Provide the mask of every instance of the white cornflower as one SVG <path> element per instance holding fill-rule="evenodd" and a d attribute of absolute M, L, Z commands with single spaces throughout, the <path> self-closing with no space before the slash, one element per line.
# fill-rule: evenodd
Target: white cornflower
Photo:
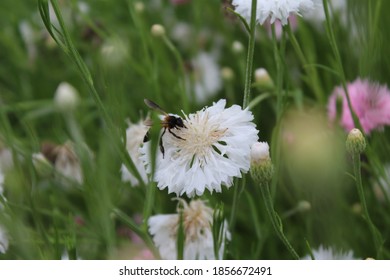
<path fill-rule="evenodd" d="M 0 253 L 5 254 L 8 248 L 9 244 L 8 236 L 7 235 L 5 231 L 1 225 L 0 226 Z"/>
<path fill-rule="evenodd" d="M 346 252 L 338 251 L 330 247 L 331 248 L 325 248 L 321 245 L 318 249 L 312 250 L 313 255 L 315 260 L 355 260 L 354 255 L 353 257 L 353 252 L 350 250 Z M 311 260 L 311 257 L 312 256 L 308 255 L 303 258 L 303 260 Z"/>
<path fill-rule="evenodd" d="M 209 98 L 217 94 L 222 87 L 222 80 L 220 68 L 217 62 L 216 56 L 212 54 L 204 52 L 200 52 L 192 61 L 192 65 L 193 69 L 192 74 L 193 89 L 195 94 L 195 100 L 199 103 L 203 103 Z"/>
<path fill-rule="evenodd" d="M 215 259 L 212 230 L 213 216 L 213 210 L 205 205 L 204 201 L 198 200 L 193 200 L 188 204 L 182 199 L 183 210 L 182 211 L 184 234 L 185 237 L 183 257 L 187 260 L 197 260 Z M 179 226 L 180 214 L 170 214 L 166 215 L 156 215 L 149 218 L 148 222 L 150 235 L 153 235 L 153 241 L 159 250 L 160 254 L 163 259 L 177 259 L 177 234 Z M 227 229 L 227 224 L 225 220 L 222 236 L 224 237 L 221 245 L 218 258 L 222 258 L 226 239 L 230 240 L 230 233 Z"/>
<path fill-rule="evenodd" d="M 138 171 L 142 178 L 145 183 L 147 182 L 147 176 L 143 162 L 140 158 L 141 154 L 140 152 L 140 148 L 144 141 L 144 138 L 147 133 L 149 128 L 145 125 L 143 119 L 136 124 L 130 123 L 126 131 L 126 147 L 128 152 Z M 121 169 L 122 181 L 126 182 L 130 182 L 133 187 L 139 185 L 138 179 L 132 174 L 130 172 L 124 164 L 122 164 Z M 144 146 L 148 146 L 146 142 Z"/>
<path fill-rule="evenodd" d="M 163 137 L 163 143 L 165 150 L 165 156 L 158 154 L 154 179 L 160 189 L 168 188 L 168 193 L 185 194 L 189 197 L 203 194 L 205 190 L 222 192 L 221 184 L 231 187 L 234 177 L 241 177 L 241 172 L 247 172 L 250 167 L 250 158 L 251 146 L 258 140 L 258 131 L 255 126 L 252 113 L 247 109 L 243 110 L 240 106 L 236 105 L 225 109 L 226 100 L 220 100 L 211 107 L 207 107 L 193 114 L 186 115 L 183 121 L 186 128 L 172 129 L 175 134 L 184 139 L 179 139 L 167 131 Z M 150 164 L 147 159 L 148 151 L 144 149 L 142 158 L 147 167 L 147 171 L 150 172 Z"/>
<path fill-rule="evenodd" d="M 257 0 L 256 21 L 262 25 L 268 18 L 270 21 L 270 23 L 274 23 L 276 19 L 280 20 L 283 25 L 286 25 L 290 14 L 294 14 L 301 15 L 301 13 L 307 12 L 315 8 L 317 4 L 318 0 Z M 233 0 L 232 4 L 235 6 L 235 11 L 245 18 L 250 23 L 251 14 L 252 0 Z"/>

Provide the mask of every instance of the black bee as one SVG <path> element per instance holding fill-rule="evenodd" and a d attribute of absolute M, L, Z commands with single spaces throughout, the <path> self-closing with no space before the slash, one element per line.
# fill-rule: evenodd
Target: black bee
<path fill-rule="evenodd" d="M 158 105 L 152 101 L 148 99 L 144 99 L 145 104 L 150 108 L 164 115 L 165 116 L 163 120 L 161 121 L 161 125 L 164 129 L 159 142 L 160 150 L 164 156 L 165 148 L 164 150 L 163 142 L 162 138 L 168 128 L 169 133 L 170 133 L 175 137 L 182 140 L 186 140 L 181 137 L 175 134 L 172 130 L 173 129 L 187 128 L 184 124 L 182 118 L 171 115 L 167 113 Z M 145 134 L 144 142 L 149 139 L 148 133 L 146 136 Z"/>

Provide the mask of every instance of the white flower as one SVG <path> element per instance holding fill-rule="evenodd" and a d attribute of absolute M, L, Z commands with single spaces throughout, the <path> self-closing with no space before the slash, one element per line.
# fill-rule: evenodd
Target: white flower
<path fill-rule="evenodd" d="M 0 226 L 0 253 L 5 254 L 8 248 L 9 244 L 8 237 L 5 231 L 1 225 Z"/>
<path fill-rule="evenodd" d="M 146 135 L 149 129 L 146 125 L 145 125 L 143 119 L 136 124 L 130 123 L 126 131 L 126 147 L 128 152 L 138 171 L 142 178 L 145 183 L 147 182 L 147 174 L 143 162 L 140 158 L 141 155 L 140 148 L 143 143 L 145 135 Z M 130 172 L 124 164 L 122 164 L 121 169 L 122 181 L 126 182 L 130 182 L 133 187 L 139 185 L 138 179 L 132 174 Z M 149 146 L 148 143 L 145 143 L 145 146 Z"/>
<path fill-rule="evenodd" d="M 201 52 L 192 60 L 192 64 L 193 70 L 192 74 L 193 82 L 193 86 L 195 94 L 195 100 L 199 103 L 205 102 L 208 98 L 214 96 L 222 87 L 222 79 L 219 65 L 217 63 L 215 55 L 205 52 Z"/>
<path fill-rule="evenodd" d="M 189 197 L 203 194 L 205 190 L 221 192 L 221 184 L 231 187 L 234 177 L 241 177 L 241 172 L 247 172 L 250 167 L 250 153 L 252 144 L 258 140 L 258 131 L 252 122 L 253 116 L 249 109 L 242 110 L 240 106 L 234 105 L 229 108 L 225 108 L 226 100 L 220 100 L 211 107 L 207 107 L 193 114 L 187 115 L 183 121 L 186 128 L 171 130 L 183 140 L 175 137 L 167 131 L 163 137 L 163 143 L 165 150 L 165 157 L 160 152 L 157 157 L 156 168 L 154 179 L 160 189 L 168 188 L 169 193 L 175 192 L 178 196 L 185 194 Z M 143 159 L 150 173 L 150 164 L 147 159 L 148 151 L 143 149 Z"/>
<path fill-rule="evenodd" d="M 350 250 L 346 252 L 338 251 L 330 247 L 331 248 L 325 248 L 321 245 L 318 249 L 314 250 L 312 250 L 313 255 L 315 260 L 356 260 L 353 256 L 353 252 Z M 311 260 L 311 256 L 308 255 L 303 258 L 305 260 Z"/>
<path fill-rule="evenodd" d="M 182 201 L 184 208 L 182 211 L 184 234 L 185 238 L 184 245 L 184 252 L 183 257 L 187 260 L 193 260 L 197 259 L 201 260 L 210 259 L 215 259 L 212 231 L 213 215 L 213 210 L 205 205 L 204 201 L 198 200 L 191 201 L 189 205 L 183 200 Z M 158 215 L 150 217 L 148 221 L 150 235 L 153 235 L 153 241 L 159 250 L 160 254 L 163 259 L 177 259 L 177 233 L 179 226 L 179 214 L 170 214 L 166 215 Z M 225 221 L 223 233 L 224 238 L 220 249 L 218 258 L 221 259 L 223 255 L 225 239 L 230 239 L 230 234 L 227 228 L 227 224 Z"/>
<path fill-rule="evenodd" d="M 274 23 L 276 19 L 280 20 L 284 26 L 287 24 L 288 17 L 292 14 L 302 15 L 301 13 L 309 11 L 315 8 L 317 4 L 318 0 L 257 0 L 256 21 L 262 25 L 268 18 L 270 21 L 270 23 Z M 235 11 L 245 18 L 250 23 L 252 0 L 233 0 L 232 4 L 235 6 Z"/>

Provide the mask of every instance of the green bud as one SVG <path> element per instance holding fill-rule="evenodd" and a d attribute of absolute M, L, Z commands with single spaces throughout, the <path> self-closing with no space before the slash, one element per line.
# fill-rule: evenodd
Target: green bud
<path fill-rule="evenodd" d="M 274 171 L 273 165 L 269 153 L 269 147 L 268 143 L 264 142 L 258 142 L 253 144 L 251 148 L 251 164 L 250 173 L 252 177 L 256 182 L 261 183 L 268 183 L 272 179 Z"/>
<path fill-rule="evenodd" d="M 346 142 L 346 148 L 349 154 L 360 154 L 365 150 L 366 146 L 366 142 L 364 137 L 362 133 L 359 129 L 355 128 L 349 132 Z"/>

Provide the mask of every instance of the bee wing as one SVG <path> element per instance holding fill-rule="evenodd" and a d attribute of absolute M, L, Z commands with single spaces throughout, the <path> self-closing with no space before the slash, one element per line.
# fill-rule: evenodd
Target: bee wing
<path fill-rule="evenodd" d="M 154 102 L 148 99 L 144 99 L 145 104 L 150 108 L 159 112 L 164 115 L 168 115 L 161 107 Z"/>

